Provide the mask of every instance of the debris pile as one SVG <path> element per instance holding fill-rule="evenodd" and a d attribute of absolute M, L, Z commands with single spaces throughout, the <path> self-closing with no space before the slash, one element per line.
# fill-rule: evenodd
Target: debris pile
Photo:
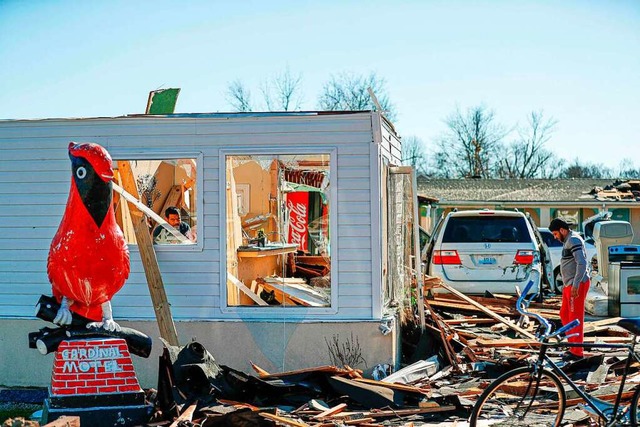
<path fill-rule="evenodd" d="M 595 198 L 596 200 L 607 201 L 615 200 L 616 201 L 640 201 L 640 181 L 636 180 L 623 181 L 617 180 L 610 185 L 603 187 L 596 186 L 586 194 L 586 196 Z"/>
<path fill-rule="evenodd" d="M 253 363 L 254 376 L 217 363 L 214 357 L 197 341 L 181 347 L 166 343 L 160 359 L 158 389 L 147 391 L 147 398 L 155 407 L 148 425 L 162 427 L 261 426 L 295 426 L 322 427 L 345 426 L 418 426 L 430 423 L 466 420 L 477 398 L 494 378 L 513 368 L 526 365 L 539 348 L 535 336 L 536 324 L 520 316 L 515 309 L 516 297 L 501 295 L 470 297 L 449 288 L 436 279 L 428 277 L 424 302 L 426 317 L 423 331 L 417 313 L 406 313 L 407 323 L 403 328 L 403 352 L 405 367 L 389 375 L 387 367 L 380 365 L 373 372 L 374 379 L 363 378 L 362 371 L 348 366 L 324 366 L 271 374 Z M 614 400 L 627 353 L 590 351 L 583 360 L 562 363 L 560 350 L 549 350 L 548 354 L 563 365 L 563 370 L 581 387 L 605 400 Z M 618 318 L 585 322 L 585 341 L 597 343 L 628 342 L 629 332 L 616 325 Z M 531 303 L 529 309 L 558 324 L 559 298 L 551 295 L 542 303 Z M 578 408 L 579 399 L 570 398 L 565 418 L 577 425 L 589 422 L 589 414 Z M 640 373 L 637 369 L 627 381 L 629 391 L 624 394 L 625 400 L 630 400 L 635 383 L 640 382 Z"/>
<path fill-rule="evenodd" d="M 456 396 L 433 396 L 431 386 L 420 386 L 362 378 L 362 371 L 348 367 L 324 366 L 288 372 L 272 374 L 252 364 L 258 376 L 252 376 L 217 363 L 211 354 L 198 342 L 193 342 L 183 347 L 166 345 L 160 361 L 160 375 L 156 397 L 156 411 L 150 425 L 159 426 L 270 426 L 277 425 L 300 426 L 382 426 L 388 420 L 405 420 L 415 416 L 450 412 L 462 409 Z"/>

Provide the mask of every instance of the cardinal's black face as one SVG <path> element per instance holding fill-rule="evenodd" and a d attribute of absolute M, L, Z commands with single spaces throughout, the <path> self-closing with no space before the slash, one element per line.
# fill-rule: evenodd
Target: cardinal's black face
<path fill-rule="evenodd" d="M 72 176 L 78 190 L 81 198 L 88 211 L 94 220 L 98 228 L 100 227 L 105 218 L 112 201 L 112 181 L 105 182 L 97 175 L 90 162 L 81 157 L 75 157 L 70 155 L 72 166 Z"/>

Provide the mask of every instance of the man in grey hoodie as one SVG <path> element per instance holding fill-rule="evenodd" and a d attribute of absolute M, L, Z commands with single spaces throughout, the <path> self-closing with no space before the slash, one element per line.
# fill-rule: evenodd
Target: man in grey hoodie
<path fill-rule="evenodd" d="M 549 229 L 557 240 L 563 243 L 560 271 L 564 285 L 560 313 L 561 322 L 564 326 L 575 319 L 580 320 L 580 325 L 567 333 L 571 334 L 578 334 L 568 338 L 568 342 L 573 343 L 583 342 L 584 306 L 590 283 L 585 244 L 580 235 L 570 230 L 569 226 L 564 220 L 557 218 L 551 221 Z M 583 347 L 570 347 L 567 359 L 578 359 L 584 356 Z"/>

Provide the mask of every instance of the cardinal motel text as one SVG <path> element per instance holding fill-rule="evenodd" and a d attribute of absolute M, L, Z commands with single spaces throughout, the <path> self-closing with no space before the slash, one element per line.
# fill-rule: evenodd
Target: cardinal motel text
<path fill-rule="evenodd" d="M 122 358 L 123 355 L 117 346 L 107 347 L 99 347 L 95 347 L 74 349 L 64 349 L 61 355 L 64 362 L 63 369 L 63 373 L 71 373 L 104 372 L 123 372 L 122 367 L 118 364 L 117 359 Z"/>

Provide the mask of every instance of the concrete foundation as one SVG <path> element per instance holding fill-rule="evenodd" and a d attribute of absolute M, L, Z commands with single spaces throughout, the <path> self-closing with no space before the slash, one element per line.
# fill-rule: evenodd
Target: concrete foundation
<path fill-rule="evenodd" d="M 175 322 L 179 340 L 183 345 L 193 340 L 200 342 L 215 358 L 218 363 L 252 374 L 250 361 L 270 372 L 280 372 L 332 364 L 327 342 L 332 342 L 333 335 L 338 337 L 340 343 L 353 340 L 359 344 L 364 363 L 354 367 L 369 373 L 376 364 L 385 363 L 396 367 L 399 362 L 398 349 L 399 337 L 397 326 L 389 335 L 382 335 L 379 329 L 379 322 L 306 323 L 239 321 L 213 321 L 209 322 Z M 48 387 L 50 383 L 54 354 L 42 355 L 37 350 L 28 348 L 28 334 L 50 324 L 41 320 L 11 319 L 1 319 L 0 324 L 0 386 Z M 157 387 L 158 360 L 163 348 L 156 322 L 118 321 L 121 325 L 136 329 L 150 336 L 153 340 L 153 348 L 149 358 L 133 357 L 133 364 L 142 388 Z"/>

